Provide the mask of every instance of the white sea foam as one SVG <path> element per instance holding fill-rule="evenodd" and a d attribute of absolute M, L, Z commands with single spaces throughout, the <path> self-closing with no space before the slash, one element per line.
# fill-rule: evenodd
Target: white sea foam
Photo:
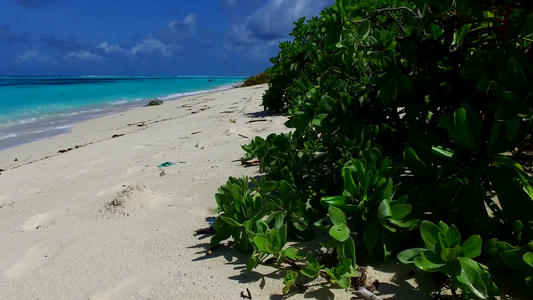
<path fill-rule="evenodd" d="M 115 100 L 117 101 L 113 101 L 107 102 L 112 105 L 116 105 L 125 104 L 129 102 L 130 101 L 124 100 Z"/>
<path fill-rule="evenodd" d="M 18 120 L 19 124 L 25 124 L 32 123 L 36 121 L 36 118 L 34 117 L 32 118 Z"/>
<path fill-rule="evenodd" d="M 57 126 L 52 129 L 56 130 L 69 129 L 72 127 L 72 124 L 68 124 L 70 125 L 61 126 Z"/>
<path fill-rule="evenodd" d="M 17 135 L 13 133 L 10 133 L 5 135 L 1 134 L 0 135 L 0 140 L 3 140 L 11 138 L 17 137 Z"/>

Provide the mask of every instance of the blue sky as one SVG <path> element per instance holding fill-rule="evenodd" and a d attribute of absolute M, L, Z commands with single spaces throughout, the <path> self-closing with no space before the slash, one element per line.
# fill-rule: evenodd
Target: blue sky
<path fill-rule="evenodd" d="M 0 75 L 240 75 L 249 76 L 270 67 L 269 58 L 278 54 L 278 42 L 288 40 L 294 22 L 300 17 L 317 15 L 323 7 L 333 4 L 333 0 L 28 0 L 0 0 Z"/>

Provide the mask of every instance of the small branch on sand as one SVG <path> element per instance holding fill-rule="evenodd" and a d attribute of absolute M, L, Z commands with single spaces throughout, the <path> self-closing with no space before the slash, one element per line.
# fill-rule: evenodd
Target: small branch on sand
<path fill-rule="evenodd" d="M 137 123 L 130 123 L 126 125 L 129 126 L 135 126 L 133 125 L 140 127 L 145 126 L 145 122 L 139 122 Z"/>
<path fill-rule="evenodd" d="M 199 131 L 191 133 L 191 135 L 193 135 L 203 132 L 203 130 L 202 130 L 200 131 Z"/>
<path fill-rule="evenodd" d="M 241 134 L 239 134 L 237 135 L 244 138 L 248 138 L 248 136 L 245 136 Z"/>
<path fill-rule="evenodd" d="M 123 134 L 115 134 L 110 138 L 115 138 L 120 137 L 125 135 Z"/>
<path fill-rule="evenodd" d="M 353 292 L 360 298 L 367 300 L 383 300 L 383 299 L 377 296 L 368 290 L 364 287 L 362 287 L 357 290 Z"/>
<path fill-rule="evenodd" d="M 245 292 L 243 291 L 241 291 L 241 295 L 240 293 L 241 298 L 246 299 L 252 299 L 251 293 L 249 289 L 247 288 L 246 287 L 247 295 L 243 293 Z"/>
<path fill-rule="evenodd" d="M 60 154 L 68 152 L 72 150 L 73 150 L 73 148 L 69 148 L 67 149 L 63 149 L 58 151 L 58 153 L 62 153 Z"/>
<path fill-rule="evenodd" d="M 249 123 L 260 122 L 264 122 L 269 120 L 265 119 L 256 119 L 258 120 L 253 120 L 246 122 L 247 124 Z"/>

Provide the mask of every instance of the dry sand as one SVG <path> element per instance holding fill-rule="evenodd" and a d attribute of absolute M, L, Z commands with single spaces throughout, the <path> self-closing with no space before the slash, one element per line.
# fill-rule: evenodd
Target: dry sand
<path fill-rule="evenodd" d="M 214 216 L 216 190 L 231 176 L 258 176 L 258 167 L 244 167 L 237 161 L 243 153 L 240 147 L 257 135 L 265 137 L 270 133 L 285 131 L 285 117 L 264 115 L 260 103 L 265 86 L 255 86 L 184 98 L 155 107 L 145 107 L 80 123 L 70 133 L 0 152 L 0 213 L 0 299 L 241 299 L 241 293 L 249 289 L 253 299 L 280 299 L 284 272 L 268 266 L 261 266 L 247 276 L 242 272 L 248 257 L 229 247 L 220 247 L 210 255 L 205 255 L 209 247 L 209 236 L 194 236 L 195 230 L 207 227 L 206 218 Z M 368 270 L 369 281 L 380 280 L 379 293 L 384 299 L 396 294 L 396 299 L 429 299 L 428 293 L 417 289 L 418 285 L 431 287 L 431 280 L 419 274 L 411 276 L 407 267 L 394 262 Z M 323 289 L 319 291 L 309 290 L 290 299 L 350 299 L 354 295 L 349 291 Z M 156 166 L 167 161 L 176 163 L 163 169 Z M 259 118 L 267 121 L 248 123 Z"/>

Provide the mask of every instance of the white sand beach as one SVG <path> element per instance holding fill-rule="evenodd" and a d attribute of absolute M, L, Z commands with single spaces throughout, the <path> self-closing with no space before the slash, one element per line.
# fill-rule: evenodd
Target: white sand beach
<path fill-rule="evenodd" d="M 216 203 L 214 197 L 218 187 L 226 182 L 229 176 L 258 176 L 258 167 L 244 167 L 238 160 L 244 155 L 240 147 L 257 135 L 265 137 L 270 133 L 288 131 L 284 126 L 285 116 L 268 116 L 262 112 L 261 97 L 267 86 L 263 85 L 194 96 L 164 103 L 160 106 L 140 108 L 80 123 L 68 134 L 0 151 L 0 299 L 241 299 L 241 293 L 248 289 L 254 299 L 281 299 L 283 271 L 267 266 L 261 266 L 246 276 L 243 271 L 248 257 L 227 246 L 219 247 L 208 256 L 210 236 L 194 236 L 195 231 L 208 226 L 206 218 L 215 216 Z M 429 295 L 416 288 L 421 284 L 428 285 L 429 277 L 410 274 L 407 267 L 396 263 L 368 270 L 368 281 L 378 280 L 382 283 L 378 291 L 384 299 L 404 293 L 399 299 L 427 299 Z M 316 291 L 310 289 L 304 294 L 295 295 L 290 299 L 352 299 L 353 293 L 339 289 Z M 167 160 L 176 163 L 168 167 L 156 167 Z"/>

